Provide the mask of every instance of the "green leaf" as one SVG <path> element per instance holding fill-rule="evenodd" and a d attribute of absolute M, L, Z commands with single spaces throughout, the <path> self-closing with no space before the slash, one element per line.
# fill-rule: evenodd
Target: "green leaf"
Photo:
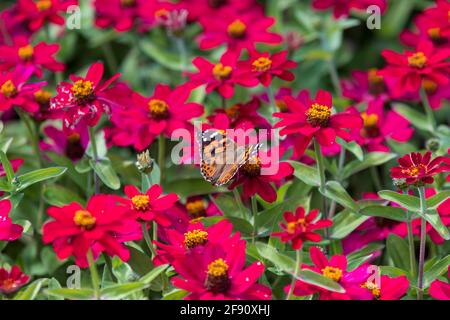
<path fill-rule="evenodd" d="M 48 281 L 48 279 L 44 278 L 36 280 L 27 286 L 14 296 L 14 300 L 34 300 L 40 291 L 43 285 L 45 285 Z"/>
<path fill-rule="evenodd" d="M 403 222 L 407 220 L 407 215 L 404 209 L 398 208 L 400 207 L 385 206 L 377 205 L 372 205 L 374 206 L 369 206 L 364 208 L 359 211 L 363 215 L 378 217 L 386 218 L 392 220 L 399 221 L 403 221 Z"/>
<path fill-rule="evenodd" d="M 81 172 L 77 171 L 72 161 L 68 158 L 64 156 L 57 154 L 53 152 L 47 152 L 46 155 L 48 157 L 58 166 L 65 167 L 67 168 L 67 174 L 80 188 L 84 189 L 86 186 L 86 180 L 84 175 L 80 174 Z M 86 157 L 82 158 L 77 164 L 77 167 L 83 160 L 83 159 L 87 161 Z M 88 171 L 92 170 L 91 169 L 88 162 L 86 162 L 87 164 Z"/>
<path fill-rule="evenodd" d="M 212 197 L 214 196 L 210 195 L 210 199 L 220 210 L 225 216 L 230 217 L 242 218 L 249 212 L 243 212 L 245 213 L 240 212 L 239 206 L 237 204 L 233 196 L 228 195 L 230 194 L 225 194 L 221 193 L 216 197 Z"/>
<path fill-rule="evenodd" d="M 364 154 L 362 149 L 360 145 L 354 141 L 348 142 L 340 138 L 337 139 L 337 140 L 342 147 L 343 147 L 354 155 L 359 161 L 363 161 L 364 159 Z"/>
<path fill-rule="evenodd" d="M 371 243 L 366 246 L 347 255 L 348 266 L 348 270 L 350 270 L 350 271 L 355 269 L 365 262 L 372 258 L 375 252 L 377 251 L 381 251 L 384 247 L 384 245 L 379 243 Z"/>
<path fill-rule="evenodd" d="M 424 280 L 423 285 L 424 283 L 424 288 L 428 288 L 432 281 L 433 281 L 438 277 L 447 271 L 448 267 L 450 264 L 450 255 L 448 255 L 442 259 L 434 264 L 433 265 L 429 270 L 424 273 Z"/>
<path fill-rule="evenodd" d="M 426 220 L 439 234 L 442 237 L 446 240 L 450 240 L 450 233 L 446 225 L 443 223 L 439 214 L 436 209 L 430 209 L 432 210 L 427 210 L 425 215 L 423 215 L 419 212 L 417 212 L 417 214 Z"/>
<path fill-rule="evenodd" d="M 394 202 L 407 209 L 407 210 L 415 212 L 420 211 L 420 199 L 417 197 L 410 195 L 402 194 L 389 190 L 383 190 L 378 192 L 378 195 L 383 199 Z"/>
<path fill-rule="evenodd" d="M 169 265 L 168 264 L 164 264 L 156 267 L 140 279 L 139 282 L 146 284 L 149 284 L 155 279 L 168 268 Z"/>
<path fill-rule="evenodd" d="M 346 209 L 337 214 L 333 219 L 333 224 L 331 233 L 330 237 L 334 239 L 342 239 L 355 230 L 359 226 L 371 217 L 354 213 L 350 210 Z"/>
<path fill-rule="evenodd" d="M 357 204 L 342 186 L 339 182 L 335 181 L 328 181 L 325 186 L 325 189 L 323 193 L 325 196 L 335 201 L 345 207 L 353 211 L 354 212 L 358 212 L 359 208 L 358 204 Z"/>
<path fill-rule="evenodd" d="M 164 51 L 162 46 L 153 43 L 149 41 L 140 41 L 140 47 L 143 52 L 151 58 L 153 59 L 159 64 L 171 70 L 178 71 L 183 71 L 184 66 L 183 66 L 181 61 L 179 55 L 173 53 L 168 51 Z M 193 71 L 191 66 L 189 71 Z"/>
<path fill-rule="evenodd" d="M 60 298 L 72 300 L 92 300 L 94 296 L 94 290 L 92 289 L 79 289 L 61 288 L 57 288 L 55 289 L 48 289 L 45 291 L 47 295 L 55 296 Z"/>
<path fill-rule="evenodd" d="M 410 275 L 408 271 L 396 267 L 390 266 L 379 266 L 379 268 L 380 274 L 385 275 L 392 277 L 397 277 L 405 275 L 409 278 L 410 278 Z"/>
<path fill-rule="evenodd" d="M 378 152 L 372 152 L 365 155 L 363 161 L 355 160 L 350 162 L 345 166 L 343 170 L 342 177 L 344 180 L 353 175 L 368 168 L 381 165 L 395 158 L 397 155 L 392 153 Z"/>
<path fill-rule="evenodd" d="M 388 238 L 386 243 L 387 245 L 387 252 L 389 256 L 392 260 L 395 266 L 401 269 L 407 270 L 410 268 L 409 261 L 409 250 L 407 242 L 402 238 L 396 235 L 392 234 Z"/>
<path fill-rule="evenodd" d="M 435 195 L 431 197 L 430 197 L 426 200 L 427 208 L 428 209 L 434 209 L 438 207 L 441 203 L 449 199 L 450 197 L 450 190 L 444 190 L 446 191 L 441 191 Z"/>
<path fill-rule="evenodd" d="M 279 252 L 273 247 L 266 244 L 262 242 L 256 242 L 255 246 L 259 254 L 265 259 L 271 262 L 275 266 L 279 269 L 289 274 L 293 273 L 295 269 L 295 260 Z"/>
<path fill-rule="evenodd" d="M 214 193 L 225 192 L 228 190 L 223 187 L 216 187 L 211 184 L 203 179 L 187 179 L 185 180 L 177 181 L 165 183 L 163 189 L 168 190 L 177 194 L 180 198 L 184 199 L 190 196 L 207 194 Z"/>
<path fill-rule="evenodd" d="M 55 178 L 65 173 L 67 169 L 64 167 L 52 167 L 48 168 L 40 169 L 26 173 L 15 178 L 13 182 L 17 187 L 15 192 L 18 192 L 25 189 L 31 185 L 42 181 L 50 179 Z"/>
<path fill-rule="evenodd" d="M 13 180 L 15 175 L 11 164 L 8 158 L 4 152 L 0 150 L 0 160 L 2 164 L 4 171 L 5 171 L 8 183 L 11 183 Z"/>
<path fill-rule="evenodd" d="M 100 160 L 106 158 L 107 152 L 107 148 L 104 133 L 104 131 L 101 131 L 95 134 L 95 142 L 97 149 L 97 155 L 98 159 L 96 160 Z M 92 159 L 94 159 L 94 154 L 91 142 L 89 142 L 88 146 L 85 153 Z"/>
<path fill-rule="evenodd" d="M 398 113 L 406 118 L 412 123 L 414 127 L 416 127 L 421 130 L 426 131 L 433 131 L 432 127 L 428 121 L 427 117 L 423 113 L 419 112 L 404 104 L 397 103 L 393 105 L 393 109 Z"/>
<path fill-rule="evenodd" d="M 202 219 L 203 224 L 207 227 L 215 224 L 223 220 L 227 220 L 231 222 L 233 225 L 233 229 L 240 232 L 245 235 L 249 235 L 253 234 L 253 226 L 246 220 L 239 218 L 235 217 L 219 216 L 211 216 Z"/>
<path fill-rule="evenodd" d="M 72 202 L 77 202 L 82 204 L 85 202 L 79 195 L 75 193 L 71 190 L 60 185 L 56 185 L 52 184 L 53 185 L 46 185 L 44 191 L 43 196 L 45 201 L 49 204 L 53 206 L 63 206 L 68 204 Z"/>
<path fill-rule="evenodd" d="M 53 278 L 51 278 L 48 283 L 48 289 L 58 289 L 62 288 L 60 284 L 57 279 Z M 55 296 L 51 296 L 50 295 L 49 300 L 64 300 L 64 298 Z"/>
<path fill-rule="evenodd" d="M 97 161 L 91 160 L 89 161 L 91 166 L 94 170 L 103 183 L 111 189 L 116 190 L 120 189 L 120 182 L 119 178 L 113 168 L 109 159 L 105 158 L 107 159 L 102 159 Z"/>
<path fill-rule="evenodd" d="M 101 295 L 102 299 L 117 300 L 122 299 L 132 294 L 142 290 L 146 288 L 148 286 L 147 285 L 141 282 L 131 282 L 133 283 L 128 283 L 120 284 L 105 288 L 101 290 Z"/>
<path fill-rule="evenodd" d="M 345 293 L 345 289 L 342 287 L 336 282 L 329 278 L 322 275 L 311 270 L 306 269 L 302 269 L 304 270 L 301 270 L 300 275 L 298 279 L 306 283 L 311 284 L 330 291 L 341 293 Z"/>
<path fill-rule="evenodd" d="M 299 162 L 293 161 L 288 161 L 294 169 L 294 176 L 301 180 L 308 185 L 314 186 L 317 187 L 320 185 L 320 179 L 318 171 L 315 167 L 305 165 L 305 164 Z"/>
<path fill-rule="evenodd" d="M 190 293 L 184 290 L 178 289 L 170 292 L 163 297 L 162 300 L 184 300 L 182 299 Z"/>

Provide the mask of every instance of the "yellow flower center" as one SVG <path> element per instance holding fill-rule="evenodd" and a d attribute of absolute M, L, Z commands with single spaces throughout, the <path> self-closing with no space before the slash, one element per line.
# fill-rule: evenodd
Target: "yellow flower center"
<path fill-rule="evenodd" d="M 225 66 L 221 63 L 219 63 L 215 65 L 212 72 L 213 72 L 214 77 L 218 80 L 220 80 L 227 79 L 230 75 L 232 71 L 232 68 L 229 66 Z"/>
<path fill-rule="evenodd" d="M 164 119 L 168 117 L 168 109 L 169 109 L 168 105 L 165 101 L 157 99 L 151 99 L 148 104 L 149 110 L 152 117 L 152 118 L 157 119 Z"/>
<path fill-rule="evenodd" d="M 321 270 L 323 275 L 324 276 L 336 282 L 337 282 L 341 279 L 343 272 L 340 268 L 330 267 L 332 266 L 327 266 Z"/>
<path fill-rule="evenodd" d="M 264 72 L 270 70 L 273 61 L 266 57 L 259 57 L 259 58 L 252 62 L 252 69 L 253 71 Z"/>
<path fill-rule="evenodd" d="M 26 61 L 30 60 L 32 58 L 34 51 L 33 46 L 31 45 L 26 45 L 28 46 L 20 47 L 18 50 L 18 54 L 21 60 Z"/>
<path fill-rule="evenodd" d="M 75 212 L 75 214 L 73 220 L 75 224 L 85 230 L 89 230 L 93 228 L 94 227 L 96 222 L 96 218 L 88 211 L 86 210 L 79 210 Z"/>
<path fill-rule="evenodd" d="M 377 126 L 378 120 L 378 115 L 376 114 L 368 114 L 365 112 L 364 111 L 361 115 L 362 119 L 363 119 L 364 127 L 372 127 Z"/>
<path fill-rule="evenodd" d="M 189 215 L 192 219 L 196 219 L 200 217 L 204 217 L 206 214 L 206 209 L 205 202 L 202 200 L 196 200 L 194 201 L 190 201 L 187 203 L 186 204 L 186 208 L 189 214 Z"/>
<path fill-rule="evenodd" d="M 167 16 L 169 13 L 170 12 L 166 9 L 162 8 L 162 9 L 157 10 L 154 15 L 156 19 L 157 18 L 161 18 Z"/>
<path fill-rule="evenodd" d="M 121 5 L 125 7 L 130 7 L 135 5 L 136 1 L 134 0 L 120 0 Z"/>
<path fill-rule="evenodd" d="M 236 119 L 239 114 L 240 106 L 237 104 L 233 104 L 233 105 L 225 109 L 225 112 L 229 118 Z"/>
<path fill-rule="evenodd" d="M 282 112 L 287 112 L 288 110 L 287 104 L 286 104 L 284 100 L 280 99 L 276 99 L 275 103 L 278 109 Z"/>
<path fill-rule="evenodd" d="M 226 276 L 227 274 L 228 268 L 229 268 L 226 262 L 221 258 L 220 258 L 216 260 L 215 260 L 208 265 L 208 272 L 207 272 L 209 276 L 218 277 Z"/>
<path fill-rule="evenodd" d="M 260 175 L 261 167 L 261 161 L 259 157 L 255 157 L 257 158 L 250 159 L 245 163 L 244 163 L 240 169 L 243 174 L 250 177 L 255 177 Z"/>
<path fill-rule="evenodd" d="M 205 283 L 206 288 L 210 291 L 214 293 L 222 293 L 227 291 L 230 285 L 230 282 L 228 276 L 228 265 L 222 258 L 218 258 L 220 259 L 215 260 L 208 265 L 207 277 Z"/>
<path fill-rule="evenodd" d="M 427 61 L 427 58 L 423 52 L 417 52 L 412 55 L 408 57 L 408 64 L 411 68 L 412 67 L 420 69 L 422 68 L 426 65 Z"/>
<path fill-rule="evenodd" d="M 322 126 L 322 127 L 327 125 L 330 117 L 331 115 L 331 110 L 328 106 L 317 104 L 319 103 L 315 103 L 311 105 L 311 107 L 306 111 L 307 121 L 313 126 Z"/>
<path fill-rule="evenodd" d="M 92 95 L 94 91 L 93 88 L 93 84 L 91 81 L 85 80 L 78 80 L 72 85 L 71 90 L 73 94 L 78 101 L 87 99 L 88 98 Z"/>
<path fill-rule="evenodd" d="M 147 195 L 134 195 L 131 200 L 135 209 L 140 211 L 144 211 L 148 209 L 149 205 L 149 196 Z"/>
<path fill-rule="evenodd" d="M 50 9 L 52 6 L 52 1 L 50 0 L 39 0 L 36 2 L 36 6 L 39 11 L 44 11 Z"/>
<path fill-rule="evenodd" d="M 432 40 L 435 40 L 440 39 L 441 35 L 440 36 L 441 29 L 438 27 L 434 27 L 436 28 L 431 28 L 427 30 L 427 32 L 429 36 Z"/>
<path fill-rule="evenodd" d="M 184 244 L 186 248 L 191 249 L 195 247 L 200 245 L 204 245 L 207 242 L 208 238 L 208 233 L 199 229 L 197 229 L 184 233 Z"/>
<path fill-rule="evenodd" d="M 426 169 L 426 166 L 423 164 L 421 164 L 417 166 L 411 166 L 411 167 L 406 169 L 402 169 L 401 173 L 408 175 L 412 177 L 418 177 L 421 170 Z"/>
<path fill-rule="evenodd" d="M 8 292 L 9 291 L 15 291 L 15 290 L 17 286 L 16 281 L 13 279 L 9 278 L 4 280 L 0 284 L 0 285 L 4 290 Z"/>
<path fill-rule="evenodd" d="M 301 218 L 296 221 L 288 222 L 287 225 L 287 229 L 286 231 L 290 234 L 294 234 L 298 226 L 299 226 L 302 228 L 302 232 L 304 232 L 307 224 L 305 219 L 303 218 Z"/>
<path fill-rule="evenodd" d="M 35 91 L 34 96 L 35 100 L 41 105 L 43 105 L 48 104 L 51 98 L 51 93 L 48 91 L 44 90 L 40 90 L 36 92 Z"/>
<path fill-rule="evenodd" d="M 18 92 L 16 87 L 12 81 L 10 80 L 8 80 L 4 83 L 3 83 L 0 89 L 1 93 L 7 98 L 9 98 L 15 96 Z"/>
<path fill-rule="evenodd" d="M 380 297 L 381 293 L 381 291 L 379 287 L 374 283 L 370 281 L 368 281 L 361 285 L 362 288 L 365 288 L 371 291 L 372 295 L 377 299 Z"/>
<path fill-rule="evenodd" d="M 240 38 L 244 36 L 246 31 L 247 27 L 244 22 L 239 19 L 237 19 L 232 22 L 232 23 L 228 25 L 227 31 L 230 36 L 234 38 Z"/>
<path fill-rule="evenodd" d="M 75 143 L 80 141 L 80 134 L 79 134 L 75 132 L 71 134 L 70 134 L 67 139 L 69 143 Z"/>
<path fill-rule="evenodd" d="M 432 94 L 436 92 L 437 88 L 437 83 L 433 81 L 428 79 L 424 79 L 422 82 L 422 86 L 428 94 Z"/>
<path fill-rule="evenodd" d="M 374 84 L 384 83 L 383 82 L 383 77 L 377 74 L 378 70 L 375 68 L 370 68 L 368 72 L 368 79 L 369 83 Z"/>

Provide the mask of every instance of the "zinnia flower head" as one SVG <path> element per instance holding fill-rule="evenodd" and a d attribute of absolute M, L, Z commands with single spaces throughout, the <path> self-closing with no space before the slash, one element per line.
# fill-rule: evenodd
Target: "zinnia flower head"
<path fill-rule="evenodd" d="M 95 23 L 98 28 L 105 28 L 112 27 L 119 32 L 124 32 L 132 29 L 139 15 L 140 6 L 142 5 L 143 0 L 96 0 L 94 4 L 95 6 Z"/>
<path fill-rule="evenodd" d="M 16 240 L 21 237 L 23 231 L 23 227 L 21 225 L 12 223 L 12 219 L 8 216 L 11 210 L 12 206 L 10 200 L 6 199 L 0 201 L 0 241 L 11 241 Z"/>
<path fill-rule="evenodd" d="M 440 300 L 450 300 L 450 284 L 446 282 L 439 280 L 434 280 L 431 284 L 429 290 L 429 294 L 434 298 Z M 448 268 L 448 276 L 446 277 L 450 278 L 450 265 Z"/>
<path fill-rule="evenodd" d="M 122 204 L 119 197 L 111 195 L 94 195 L 89 200 L 85 208 L 76 202 L 60 207 L 50 207 L 47 212 L 54 220 L 46 223 L 43 227 L 43 240 L 46 244 L 51 243 L 58 258 L 63 259 L 73 256 L 77 264 L 81 267 L 88 267 L 87 254 L 91 249 L 95 260 L 103 251 L 110 256 L 118 256 L 122 261 L 127 261 L 131 255 L 128 250 L 122 243 L 134 240 L 140 240 L 142 236 L 141 227 L 129 213 L 129 207 Z"/>
<path fill-rule="evenodd" d="M 370 101 L 379 99 L 385 101 L 389 99 L 388 88 L 383 77 L 384 76 L 379 75 L 377 68 L 372 68 L 367 71 L 353 71 L 351 74 L 352 78 L 347 80 L 342 80 L 341 84 L 343 91 L 343 96 L 351 99 L 357 102 Z"/>
<path fill-rule="evenodd" d="M 372 5 L 379 7 L 381 12 L 385 12 L 387 5 L 387 0 L 313 0 L 312 5 L 314 9 L 319 10 L 326 10 L 332 8 L 333 12 L 333 16 L 337 19 L 338 18 L 345 17 L 349 15 L 351 9 L 355 9 L 361 11 L 366 11 L 367 8 Z"/>
<path fill-rule="evenodd" d="M 403 275 L 398 277 L 390 277 L 385 275 L 381 275 L 379 279 L 379 284 L 372 280 L 368 280 L 362 284 L 361 283 L 361 287 L 369 291 L 372 295 L 374 300 L 398 300 L 405 295 L 408 290 L 409 286 L 409 282 L 407 277 Z"/>
<path fill-rule="evenodd" d="M 40 147 L 42 150 L 55 152 L 55 153 L 63 155 L 74 161 L 78 160 L 82 158 L 84 154 L 89 142 L 89 138 L 88 131 L 86 127 L 80 126 L 70 132 L 67 132 L 50 125 L 47 126 L 42 130 L 48 139 L 40 142 Z"/>
<path fill-rule="evenodd" d="M 284 212 L 283 216 L 284 220 L 280 225 L 282 232 L 273 233 L 271 236 L 280 237 L 282 242 L 290 242 L 293 249 L 297 250 L 301 249 L 304 241 L 318 242 L 321 241 L 321 236 L 316 230 L 332 226 L 332 221 L 327 219 L 320 220 L 316 221 L 319 211 L 316 209 L 306 214 L 304 207 L 298 207 L 295 212 Z"/>
<path fill-rule="evenodd" d="M 392 178 L 405 178 L 408 185 L 421 186 L 426 184 L 430 184 L 434 182 L 433 176 L 442 172 L 450 172 L 450 163 L 449 159 L 442 156 L 432 159 L 432 153 L 428 151 L 423 155 L 418 152 L 413 152 L 398 159 L 399 166 L 391 168 L 390 174 Z"/>
<path fill-rule="evenodd" d="M 14 265 L 8 272 L 5 268 L 0 268 L 0 292 L 4 294 L 10 294 L 17 291 L 29 281 L 30 277 L 21 271 L 20 266 Z"/>

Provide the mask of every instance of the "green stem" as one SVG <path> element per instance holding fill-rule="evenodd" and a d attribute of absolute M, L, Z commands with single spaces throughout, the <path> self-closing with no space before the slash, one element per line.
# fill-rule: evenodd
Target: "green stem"
<path fill-rule="evenodd" d="M 426 221 L 423 217 L 426 213 L 427 207 L 426 203 L 425 190 L 424 186 L 419 188 L 420 204 L 420 208 L 422 217 L 421 218 L 421 222 L 420 245 L 419 255 L 418 278 L 417 284 L 418 288 L 418 292 L 417 299 L 422 301 L 423 297 L 423 285 L 424 265 L 425 261 L 426 239 Z"/>
<path fill-rule="evenodd" d="M 334 59 L 331 59 L 329 63 L 329 70 L 330 76 L 335 92 L 338 96 L 338 97 L 342 97 L 342 90 L 336 66 L 334 62 Z"/>
<path fill-rule="evenodd" d="M 296 251 L 296 264 L 294 274 L 291 281 L 290 289 L 287 295 L 286 300 L 290 300 L 293 294 L 295 286 L 295 283 L 299 275 L 301 269 L 302 259 L 302 252 L 301 248 L 297 250 Z"/>
<path fill-rule="evenodd" d="M 93 152 L 93 156 L 95 164 L 98 162 L 98 153 L 95 135 L 95 132 L 94 127 L 89 127 L 89 134 L 90 144 L 92 148 Z M 99 180 L 97 175 L 94 169 L 93 173 L 94 181 L 94 193 L 97 194 L 100 192 Z"/>
<path fill-rule="evenodd" d="M 338 169 L 336 178 L 338 182 L 341 182 L 341 175 L 345 162 L 346 153 L 345 148 L 341 147 L 340 155 L 339 156 Z M 328 219 L 332 219 L 334 216 L 336 208 L 336 202 L 334 199 L 331 203 L 328 213 Z"/>
<path fill-rule="evenodd" d="M 273 90 L 271 86 L 269 85 L 267 88 L 267 96 L 268 94 L 270 104 L 272 108 L 272 112 L 274 112 L 274 113 L 278 111 L 276 104 L 276 102 Z"/>
<path fill-rule="evenodd" d="M 187 57 L 187 53 L 185 41 L 183 37 L 179 37 L 175 36 L 174 38 L 177 49 L 179 53 L 180 59 L 180 64 L 182 80 L 184 81 L 186 78 L 185 72 L 187 69 L 187 62 L 188 58 Z"/>
<path fill-rule="evenodd" d="M 382 188 L 382 186 L 379 173 L 376 167 L 372 166 L 371 168 L 370 166 L 370 171 L 373 183 L 374 183 L 376 190 L 381 190 Z"/>
<path fill-rule="evenodd" d="M 407 229 L 408 235 L 407 233 L 409 251 L 410 265 L 411 276 L 416 276 L 417 273 L 416 266 L 415 250 L 414 239 L 412 224 L 412 217 L 411 213 L 407 210 Z M 407 194 L 408 194 L 407 190 L 406 190 L 402 193 Z"/>
<path fill-rule="evenodd" d="M 426 91 L 422 86 L 420 90 L 420 95 L 423 107 L 429 124 L 431 125 L 430 132 L 434 134 L 434 130 L 436 127 L 436 120 L 432 109 L 430 105 Z"/>
<path fill-rule="evenodd" d="M 152 257 L 155 257 L 156 255 L 156 251 L 149 234 L 147 228 L 147 224 L 146 222 L 142 222 L 142 230 L 143 236 L 147 246 L 150 251 L 152 255 Z"/>
<path fill-rule="evenodd" d="M 110 43 L 106 42 L 108 43 L 104 43 L 101 47 L 103 54 L 105 58 L 109 69 L 112 74 L 113 74 L 117 73 L 118 67 L 117 61 L 115 57 L 111 46 Z"/>
<path fill-rule="evenodd" d="M 89 249 L 87 253 L 87 258 L 91 275 L 92 284 L 94 291 L 95 299 L 98 300 L 100 299 L 100 280 L 98 272 L 96 266 L 91 249 Z"/>
<path fill-rule="evenodd" d="M 43 167 L 42 160 L 41 151 L 39 145 L 39 137 L 38 128 L 36 128 L 36 125 L 26 112 L 21 109 L 17 107 L 15 110 L 21 120 L 25 125 L 26 126 L 30 141 L 32 145 L 33 150 L 38 160 L 38 167 L 41 168 Z"/>
<path fill-rule="evenodd" d="M 162 133 L 159 137 L 158 146 L 158 163 L 160 170 L 160 184 L 162 184 L 164 179 L 165 163 L 165 138 L 163 134 Z"/>
<path fill-rule="evenodd" d="M 255 195 L 251 197 L 251 201 L 253 218 L 253 227 L 252 244 L 256 243 L 255 242 L 255 236 L 256 238 L 258 228 L 257 221 L 258 214 L 257 203 L 256 195 Z"/>
<path fill-rule="evenodd" d="M 241 213 L 242 218 L 246 219 L 245 218 L 246 214 L 246 211 L 241 199 L 241 197 L 239 193 L 237 188 L 234 188 L 233 190 L 233 194 L 236 202 Z"/>
<path fill-rule="evenodd" d="M 325 169 L 323 156 L 320 145 L 319 144 L 315 138 L 313 138 L 314 148 L 316 157 L 317 169 L 319 173 L 320 181 L 320 182 L 319 190 L 322 194 L 325 190 L 326 179 L 325 174 Z M 327 201 L 325 196 L 322 196 L 323 201 L 322 202 L 322 211 L 323 215 L 325 215 L 327 211 Z"/>

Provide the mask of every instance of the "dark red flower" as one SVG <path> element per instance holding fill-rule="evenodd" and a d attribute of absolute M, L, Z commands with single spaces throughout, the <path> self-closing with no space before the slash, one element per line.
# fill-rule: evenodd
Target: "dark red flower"
<path fill-rule="evenodd" d="M 20 266 L 14 265 L 8 272 L 5 268 L 0 268 L 0 292 L 4 294 L 10 294 L 17 291 L 29 281 L 30 277 L 21 271 Z"/>
<path fill-rule="evenodd" d="M 303 207 L 297 207 L 295 214 L 289 211 L 283 213 L 284 222 L 280 223 L 280 227 L 284 231 L 280 232 L 272 233 L 272 236 L 280 237 L 282 242 L 290 242 L 293 249 L 297 250 L 301 249 L 304 241 L 319 242 L 322 238 L 320 234 L 315 230 L 330 227 L 333 221 L 326 219 L 316 221 L 319 213 L 317 209 L 313 210 L 307 214 L 306 213 Z"/>
<path fill-rule="evenodd" d="M 334 17 L 337 18 L 344 17 L 349 15 L 351 9 L 357 9 L 355 10 L 365 11 L 369 6 L 374 5 L 378 6 L 383 13 L 386 9 L 387 5 L 387 0 L 313 0 L 312 5 L 314 9 L 321 10 L 326 10 L 332 8 Z"/>
<path fill-rule="evenodd" d="M 399 166 L 391 168 L 390 172 L 391 178 L 404 179 L 408 185 L 421 185 L 430 184 L 434 182 L 433 176 L 442 172 L 450 172 L 450 163 L 448 158 L 442 157 L 431 158 L 432 153 L 428 151 L 422 157 L 422 154 L 418 152 L 414 152 L 406 155 L 398 159 Z"/>
<path fill-rule="evenodd" d="M 374 281 L 368 280 L 360 286 L 368 290 L 372 295 L 374 300 L 398 300 L 407 293 L 409 286 L 409 282 L 407 276 L 391 277 L 385 275 L 381 275 L 380 280 L 379 287 Z"/>
<path fill-rule="evenodd" d="M 12 219 L 8 215 L 11 210 L 12 206 L 10 200 L 0 200 L 0 241 L 12 241 L 16 240 L 21 237 L 23 229 L 22 225 L 12 223 Z"/>
<path fill-rule="evenodd" d="M 450 284 L 446 282 L 439 280 L 434 280 L 431 284 L 429 290 L 429 294 L 434 298 L 440 300 L 450 300 Z M 448 268 L 448 278 L 450 278 L 450 265 Z"/>
<path fill-rule="evenodd" d="M 140 7 L 144 1 L 140 0 L 95 0 L 94 7 L 95 5 L 95 23 L 98 28 L 105 28 L 112 27 L 119 32 L 123 32 L 132 29 L 139 14 Z"/>
<path fill-rule="evenodd" d="M 73 131 L 69 133 L 50 125 L 43 128 L 43 132 L 49 139 L 47 143 L 45 140 L 40 142 L 40 147 L 42 150 L 55 152 L 55 153 L 63 155 L 74 161 L 78 160 L 82 158 L 89 142 L 89 136 L 88 131 L 86 127 L 80 127 Z"/>
<path fill-rule="evenodd" d="M 223 10 L 228 10 L 236 12 L 243 12 L 251 10 L 253 11 L 257 10 L 262 12 L 262 7 L 254 0 L 183 0 L 182 2 L 186 7 L 189 13 L 189 20 L 191 21 L 201 19 L 202 17 L 213 16 L 221 16 Z"/>

